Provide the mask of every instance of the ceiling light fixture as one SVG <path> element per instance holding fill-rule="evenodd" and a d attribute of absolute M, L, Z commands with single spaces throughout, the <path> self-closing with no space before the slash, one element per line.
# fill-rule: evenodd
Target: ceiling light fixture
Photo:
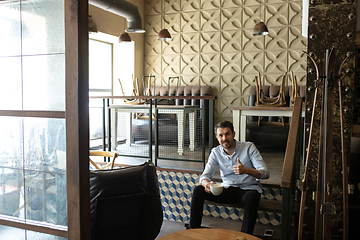
<path fill-rule="evenodd" d="M 165 27 L 164 29 L 160 30 L 159 34 L 158 32 L 158 38 L 156 39 L 163 41 L 168 41 L 172 40 L 171 34 L 169 32 Z M 163 9 L 161 25 L 163 25 L 163 20 L 165 23 L 165 0 L 163 2 Z"/>
<path fill-rule="evenodd" d="M 131 38 L 129 34 L 127 33 L 126 24 L 127 21 L 124 18 L 124 26 L 125 32 L 121 33 L 121 36 L 120 34 L 118 42 L 121 43 L 129 43 L 131 42 Z"/>
<path fill-rule="evenodd" d="M 158 34 L 158 38 L 156 39 L 164 41 L 168 41 L 172 40 L 171 36 L 168 30 L 166 29 L 162 29 Z"/>
<path fill-rule="evenodd" d="M 261 21 L 261 1 L 263 0 L 260 0 L 260 21 L 257 23 L 255 25 L 253 29 L 253 35 L 256 36 L 267 35 L 268 33 L 268 29 L 264 22 Z"/>
<path fill-rule="evenodd" d="M 97 26 L 95 22 L 92 18 L 90 14 L 88 20 L 88 29 L 89 33 L 97 33 L 98 31 L 98 30 Z"/>
<path fill-rule="evenodd" d="M 131 42 L 131 38 L 129 34 L 125 32 L 121 34 L 119 38 L 119 43 L 124 43 Z"/>

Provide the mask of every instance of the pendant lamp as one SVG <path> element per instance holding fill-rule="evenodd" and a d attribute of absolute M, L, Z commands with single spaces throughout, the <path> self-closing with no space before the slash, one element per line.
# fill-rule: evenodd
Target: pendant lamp
<path fill-rule="evenodd" d="M 121 43 L 129 43 L 131 42 L 131 38 L 129 34 L 127 32 L 128 28 L 127 30 L 126 23 L 127 21 L 124 20 L 124 32 L 120 34 L 122 35 L 119 36 L 119 38 L 118 42 Z"/>
<path fill-rule="evenodd" d="M 170 41 L 172 39 L 170 34 L 168 30 L 167 29 L 162 29 L 158 34 L 158 38 L 156 39 L 160 40 L 165 41 Z"/>
<path fill-rule="evenodd" d="M 129 34 L 125 32 L 121 34 L 119 38 L 119 43 L 124 43 L 131 42 L 131 38 Z"/>
<path fill-rule="evenodd" d="M 268 33 L 268 29 L 264 22 L 260 22 L 256 23 L 253 29 L 253 35 L 256 36 L 263 35 L 267 35 Z"/>
<path fill-rule="evenodd" d="M 92 18 L 90 14 L 89 16 L 88 21 L 88 29 L 89 33 L 97 33 L 98 31 L 97 26 L 95 22 Z"/>
<path fill-rule="evenodd" d="M 256 23 L 253 29 L 253 36 L 257 36 L 266 35 L 268 34 L 268 29 L 264 22 L 261 21 L 261 1 L 263 0 L 260 0 L 260 21 Z"/>
<path fill-rule="evenodd" d="M 160 30 L 158 34 L 158 38 L 156 39 L 163 41 L 168 41 L 172 40 L 171 36 L 169 32 L 165 27 L 164 29 Z M 161 25 L 163 25 L 163 21 L 166 21 L 164 20 L 165 16 L 165 1 L 163 1 L 163 15 L 161 23 Z"/>

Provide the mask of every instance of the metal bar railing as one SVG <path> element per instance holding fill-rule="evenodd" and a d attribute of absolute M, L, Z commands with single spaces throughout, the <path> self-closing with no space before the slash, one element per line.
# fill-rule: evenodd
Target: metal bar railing
<path fill-rule="evenodd" d="M 203 130 L 202 133 L 202 153 L 203 167 L 205 170 L 205 142 L 206 142 L 205 140 L 206 136 L 204 128 L 205 124 L 205 109 L 204 107 L 201 109 L 202 123 Z M 204 106 L 204 104 L 202 105 Z"/>
<path fill-rule="evenodd" d="M 210 99 L 209 102 L 209 127 L 208 125 L 209 131 L 209 152 L 214 146 L 214 99 Z M 205 169 L 205 159 L 203 162 L 204 167 Z"/>
<path fill-rule="evenodd" d="M 102 131 L 102 137 L 103 151 L 106 151 L 106 123 L 105 125 L 106 117 L 106 99 L 103 99 L 103 103 L 102 116 L 102 124 L 103 122 Z M 104 157 L 104 162 L 106 162 L 106 157 Z"/>
<path fill-rule="evenodd" d="M 103 99 L 103 150 L 106 151 L 108 147 L 109 152 L 111 149 L 111 135 L 111 125 L 115 123 L 111 123 L 111 113 L 112 115 L 111 107 L 109 103 L 110 99 L 143 99 L 148 100 L 149 105 L 144 105 L 144 109 L 149 109 L 149 156 L 144 156 L 152 161 L 154 160 L 155 165 L 157 165 L 157 160 L 160 159 L 166 160 L 159 157 L 158 141 L 158 120 L 157 107 L 156 100 L 163 99 L 199 99 L 204 101 L 208 101 L 208 108 L 209 109 L 205 110 L 204 106 L 196 109 L 200 112 L 200 116 L 203 116 L 201 120 L 202 128 L 201 140 L 202 148 L 201 159 L 191 159 L 169 158 L 165 158 L 168 160 L 178 161 L 201 162 L 203 163 L 203 167 L 205 167 L 205 155 L 206 150 L 205 146 L 206 138 L 206 130 L 208 133 L 209 153 L 213 147 L 214 141 L 214 135 L 213 131 L 214 123 L 214 102 L 215 96 L 205 96 L 93 96 L 89 98 Z M 154 128 L 155 132 L 155 156 L 153 156 L 153 150 L 152 139 L 153 135 L 152 130 L 152 116 L 153 112 L 155 115 L 155 124 Z M 135 153 L 130 155 L 121 155 L 123 156 L 145 158 L 142 156 L 137 156 Z M 208 116 L 207 120 L 204 116 L 206 112 L 204 111 L 208 111 Z M 106 112 L 108 115 L 108 121 L 106 121 Z M 163 110 L 165 106 L 161 106 Z M 206 125 L 208 128 L 204 129 Z M 208 121 L 208 124 L 205 122 Z M 153 104 L 153 100 L 155 100 Z"/>
<path fill-rule="evenodd" d="M 149 158 L 152 163 L 153 160 L 152 155 L 152 130 L 150 131 L 149 129 Z M 153 105 L 152 101 L 150 101 L 149 106 L 149 126 L 152 126 L 152 105 Z M 155 111 L 155 118 L 157 122 L 157 111 Z M 155 158 L 155 166 L 157 166 L 157 159 Z M 155 130 L 155 138 L 157 138 L 157 134 Z M 156 150 L 155 152 L 155 156 L 156 156 L 157 152 Z M 157 130 L 157 123 L 155 127 Z M 156 104 L 155 105 L 156 107 Z"/>

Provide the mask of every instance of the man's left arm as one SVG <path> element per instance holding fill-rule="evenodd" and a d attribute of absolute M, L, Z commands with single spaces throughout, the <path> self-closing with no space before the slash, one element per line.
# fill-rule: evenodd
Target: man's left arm
<path fill-rule="evenodd" d="M 253 168 L 249 168 L 244 166 L 239 159 L 237 157 L 238 165 L 233 166 L 233 171 L 234 169 L 235 174 L 242 175 L 240 174 L 245 174 L 249 175 L 258 179 L 261 179 L 261 174 L 259 170 Z"/>
<path fill-rule="evenodd" d="M 233 166 L 235 174 L 247 174 L 254 177 L 258 179 L 268 179 L 269 177 L 269 172 L 266 165 L 261 156 L 259 151 L 257 149 L 254 144 L 251 144 L 249 151 L 249 157 L 251 161 L 254 168 L 245 167 L 240 161 L 239 158 L 237 159 L 238 163 L 238 165 Z"/>

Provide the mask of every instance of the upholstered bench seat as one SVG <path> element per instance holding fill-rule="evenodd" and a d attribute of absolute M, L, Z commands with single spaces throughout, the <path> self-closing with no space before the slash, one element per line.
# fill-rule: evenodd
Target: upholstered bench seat
<path fill-rule="evenodd" d="M 289 131 L 289 118 L 284 118 L 284 125 L 282 125 L 282 117 L 262 117 L 259 126 L 258 123 L 258 117 L 248 117 L 247 129 L 246 134 L 246 140 L 253 142 L 260 149 L 285 149 L 287 142 L 288 135 Z M 280 86 L 270 85 L 263 85 L 262 88 L 265 95 L 269 97 L 274 97 L 279 94 Z M 256 100 L 256 86 L 251 86 L 249 90 L 249 106 L 255 106 Z M 291 100 L 292 86 L 286 86 L 284 90 L 285 94 L 286 106 L 291 106 Z M 306 90 L 306 86 L 298 86 L 299 91 L 298 94 L 304 98 Z"/>
<path fill-rule="evenodd" d="M 177 87 L 159 86 L 151 89 L 151 94 L 154 96 L 184 96 L 184 99 L 176 99 L 175 101 L 166 99 L 158 100 L 158 104 L 165 105 L 172 105 L 195 106 L 204 109 L 204 113 L 205 119 L 208 119 L 209 113 L 209 106 L 208 101 L 197 99 L 186 99 L 187 96 L 208 96 L 212 95 L 212 86 L 181 86 Z M 158 118 L 159 136 L 159 144 L 175 144 L 178 140 L 178 128 L 175 114 L 159 114 Z M 149 125 L 149 121 L 146 119 L 133 119 L 132 126 L 132 133 L 133 141 L 146 140 L 148 139 Z M 189 126 L 185 123 L 184 130 L 184 138 L 185 144 L 189 144 L 190 139 L 189 132 Z M 196 125 L 201 126 L 201 117 L 196 115 Z M 155 129 L 155 123 L 153 120 L 152 133 L 153 138 L 152 140 L 154 143 Z M 207 120 L 204 129 L 207 129 Z M 196 111 L 199 116 L 200 111 Z M 204 134 L 207 136 L 207 132 Z M 197 138 L 201 136 L 200 134 Z"/>

